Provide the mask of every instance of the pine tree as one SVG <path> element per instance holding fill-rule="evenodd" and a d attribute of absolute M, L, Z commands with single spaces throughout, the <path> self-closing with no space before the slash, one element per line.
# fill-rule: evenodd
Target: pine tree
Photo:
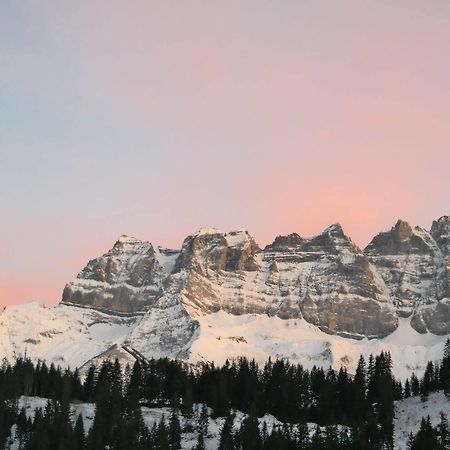
<path fill-rule="evenodd" d="M 307 449 L 310 442 L 310 436 L 309 432 L 308 425 L 304 423 L 302 423 L 297 426 L 297 439 L 298 447 L 301 449 Z"/>
<path fill-rule="evenodd" d="M 219 372 L 218 376 L 214 383 L 213 387 L 212 398 L 212 407 L 213 411 L 212 418 L 223 417 L 227 416 L 229 409 L 228 395 L 226 386 L 225 375 L 221 372 Z"/>
<path fill-rule="evenodd" d="M 61 402 L 58 402 L 55 408 L 55 415 L 53 421 L 54 428 L 57 430 L 59 437 L 59 449 L 64 449 L 71 450 L 75 447 L 74 434 L 70 417 L 71 413 L 69 401 L 62 400 Z"/>
<path fill-rule="evenodd" d="M 450 397 L 450 339 L 448 338 L 445 345 L 444 350 L 443 358 L 441 363 L 440 372 L 440 382 L 443 388 L 444 392 L 447 397 Z"/>
<path fill-rule="evenodd" d="M 74 428 L 75 442 L 75 449 L 78 450 L 84 450 L 86 445 L 85 434 L 83 420 L 81 414 L 79 414 Z"/>
<path fill-rule="evenodd" d="M 233 429 L 234 419 L 234 415 L 229 414 L 226 418 L 221 430 L 218 450 L 235 450 L 234 441 L 234 434 Z"/>
<path fill-rule="evenodd" d="M 410 397 L 411 395 L 411 391 L 409 379 L 407 379 L 405 383 L 403 396 L 405 399 Z"/>
<path fill-rule="evenodd" d="M 201 408 L 200 414 L 198 420 L 198 424 L 197 428 L 201 434 L 206 437 L 208 432 L 209 417 L 208 416 L 208 408 L 206 404 L 204 403 Z"/>
<path fill-rule="evenodd" d="M 364 423 L 367 412 L 366 390 L 367 388 L 367 377 L 365 359 L 361 354 L 358 364 L 353 381 L 352 386 L 350 401 L 352 404 L 351 410 L 354 416 L 353 423 L 361 425 Z"/>
<path fill-rule="evenodd" d="M 83 396 L 83 387 L 81 382 L 79 372 L 77 368 L 73 374 L 72 373 L 71 388 L 71 399 L 74 400 L 81 400 Z"/>
<path fill-rule="evenodd" d="M 163 417 L 159 423 L 158 427 L 157 427 L 155 440 L 156 446 L 157 449 L 164 450 L 170 450 L 170 445 L 168 429 L 167 428 L 164 417 Z"/>
<path fill-rule="evenodd" d="M 172 409 L 169 425 L 169 441 L 172 450 L 181 448 L 181 428 L 178 413 L 176 409 Z"/>
<path fill-rule="evenodd" d="M 96 381 L 95 388 L 95 397 L 96 399 L 95 414 L 94 420 L 88 434 L 88 438 L 89 448 L 92 450 L 102 450 L 112 442 L 112 428 L 117 419 L 111 412 L 111 387 L 108 375 L 110 364 L 106 363 L 103 363 Z"/>
<path fill-rule="evenodd" d="M 324 445 L 325 449 L 331 449 L 338 448 L 339 446 L 339 436 L 337 427 L 334 425 L 328 425 L 325 430 Z"/>
<path fill-rule="evenodd" d="M 181 410 L 184 415 L 191 416 L 193 411 L 193 391 L 191 382 L 188 380 L 185 387 L 182 397 L 181 408 Z"/>
<path fill-rule="evenodd" d="M 382 352 L 375 359 L 369 383 L 369 387 L 368 398 L 372 399 L 372 403 L 376 405 L 376 416 L 380 429 L 380 437 L 382 445 L 387 449 L 393 449 L 393 438 L 394 400 L 394 380 L 392 374 L 392 361 L 389 352 Z"/>
<path fill-rule="evenodd" d="M 265 421 L 264 420 L 263 425 L 261 431 L 261 436 L 263 444 L 264 445 L 267 440 L 268 436 L 267 422 Z"/>
<path fill-rule="evenodd" d="M 194 450 L 205 450 L 205 438 L 202 432 L 199 432 L 198 434 L 196 446 L 195 445 Z"/>
<path fill-rule="evenodd" d="M 17 418 L 17 423 L 16 436 L 19 442 L 19 448 L 23 448 L 23 446 L 27 441 L 29 437 L 29 434 L 28 423 L 26 415 L 25 408 L 22 407 L 19 414 Z"/>
<path fill-rule="evenodd" d="M 420 383 L 417 377 L 414 372 L 413 372 L 411 376 L 411 392 L 413 396 L 419 395 L 420 391 Z"/>
<path fill-rule="evenodd" d="M 312 450 L 321 450 L 323 447 L 323 438 L 321 430 L 319 426 L 316 426 L 311 438 L 310 447 L 308 447 Z"/>
<path fill-rule="evenodd" d="M 427 418 L 422 418 L 420 428 L 418 432 L 411 442 L 411 450 L 424 450 L 439 449 L 438 433 L 431 425 L 430 417 L 428 415 Z"/>
<path fill-rule="evenodd" d="M 239 431 L 239 440 L 243 450 L 260 450 L 262 447 L 262 441 L 259 429 L 259 422 L 255 417 L 251 416 L 247 416 L 244 420 L 241 427 Z"/>
<path fill-rule="evenodd" d="M 425 370 L 420 387 L 421 399 L 422 401 L 426 401 L 428 397 L 428 394 L 433 391 L 434 368 L 433 362 L 429 361 Z"/>
<path fill-rule="evenodd" d="M 47 419 L 42 415 L 42 411 L 38 408 L 35 413 L 35 417 L 33 425 L 33 432 L 30 438 L 28 446 L 30 449 L 37 450 L 48 450 L 51 446 L 49 432 L 49 424 Z"/>
<path fill-rule="evenodd" d="M 89 368 L 85 381 L 83 385 L 83 390 L 82 399 L 86 402 L 93 402 L 94 400 L 95 376 L 96 378 L 95 368 L 92 364 Z"/>
<path fill-rule="evenodd" d="M 440 415 L 440 423 L 438 426 L 439 442 L 442 450 L 446 449 L 444 450 L 450 449 L 450 435 L 449 426 L 448 422 L 447 415 L 441 412 Z"/>

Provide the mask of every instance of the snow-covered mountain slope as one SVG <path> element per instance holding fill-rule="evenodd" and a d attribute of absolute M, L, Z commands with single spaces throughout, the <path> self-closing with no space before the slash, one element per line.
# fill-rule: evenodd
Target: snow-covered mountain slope
<path fill-rule="evenodd" d="M 429 360 L 436 361 L 441 359 L 446 336 L 438 336 L 431 333 L 419 334 L 409 324 L 409 319 L 400 319 L 399 327 L 390 335 L 382 339 L 350 339 L 326 333 L 303 319 L 287 319 L 261 314 L 244 314 L 239 316 L 220 311 L 199 317 L 195 322 L 185 312 L 174 306 L 172 311 L 168 308 L 160 311 L 152 310 L 149 316 L 120 317 L 89 309 L 63 305 L 52 308 L 41 307 L 36 303 L 6 308 L 0 316 L 0 354 L 10 359 L 25 353 L 35 361 L 39 359 L 62 366 L 81 367 L 118 357 L 124 364 L 132 364 L 137 355 L 147 358 L 167 356 L 182 359 L 194 364 L 205 361 L 213 361 L 219 364 L 228 359 L 244 356 L 263 363 L 269 358 L 287 358 L 308 368 L 315 366 L 339 368 L 344 365 L 353 374 L 360 355 L 378 354 L 382 350 L 389 350 L 393 356 L 395 376 L 404 379 L 410 376 L 412 371 L 422 374 Z"/>
<path fill-rule="evenodd" d="M 419 396 L 412 397 L 396 402 L 395 409 L 394 434 L 394 438 L 396 446 L 399 450 L 407 450 L 408 437 L 410 433 L 416 434 L 420 427 L 421 419 L 429 416 L 432 424 L 435 428 L 439 424 L 440 420 L 440 414 L 443 413 L 450 417 L 450 400 L 441 392 L 431 393 L 426 401 L 422 402 Z"/>
<path fill-rule="evenodd" d="M 61 304 L 55 307 L 44 307 L 35 302 L 22 305 L 6 307 L 0 315 L 0 355 L 11 360 L 16 356 L 26 355 L 35 360 L 41 360 L 63 366 L 78 367 L 95 356 L 103 352 L 114 344 L 122 342 L 132 329 L 136 326 L 139 316 L 123 317 L 110 315 L 91 309 L 70 306 Z"/>
<path fill-rule="evenodd" d="M 227 359 L 244 355 L 263 363 L 269 358 L 289 358 L 292 362 L 301 364 L 307 368 L 317 366 L 339 368 L 343 366 L 347 367 L 350 373 L 354 373 L 361 353 L 367 358 L 371 354 L 378 354 L 383 350 L 391 352 L 394 364 L 393 371 L 398 378 L 404 379 L 410 376 L 413 371 L 417 374 L 422 374 L 425 369 L 427 361 L 441 361 L 446 338 L 429 333 L 421 335 L 411 327 L 408 319 L 400 319 L 399 327 L 388 337 L 381 339 L 368 339 L 356 340 L 328 334 L 302 319 L 284 319 L 259 315 L 249 315 L 235 316 L 221 311 L 204 317 L 200 321 L 199 334 L 190 349 L 190 361 L 195 362 L 204 360 L 222 363 Z"/>
<path fill-rule="evenodd" d="M 380 233 L 364 251 L 358 248 L 336 223 L 315 237 L 306 239 L 294 234 L 279 237 L 262 250 L 248 232 L 242 230 L 224 233 L 212 228 L 202 229 L 185 239 L 180 251 L 166 249 L 123 235 L 106 254 L 90 261 L 74 280 L 66 285 L 61 304 L 53 308 L 40 307 L 36 304 L 8 307 L 0 314 L 0 355 L 9 358 L 25 353 L 34 359 L 43 359 L 63 365 L 80 366 L 116 345 L 125 360 L 129 352 L 122 353 L 121 346 L 134 349 L 146 357 L 172 357 L 196 362 L 202 360 L 222 361 L 227 358 L 239 356 L 256 357 L 260 362 L 269 357 L 287 357 L 305 365 L 345 365 L 352 371 L 360 354 L 377 353 L 383 349 L 392 351 L 397 376 L 404 377 L 414 370 L 420 373 L 428 360 L 439 359 L 444 342 L 450 331 L 450 270 L 448 242 L 450 218 L 446 216 L 434 222 L 430 232 L 400 221 L 388 232 Z"/>

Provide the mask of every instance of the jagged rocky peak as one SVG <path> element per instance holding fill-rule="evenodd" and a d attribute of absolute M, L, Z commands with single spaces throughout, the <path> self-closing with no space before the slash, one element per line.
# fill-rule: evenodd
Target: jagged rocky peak
<path fill-rule="evenodd" d="M 287 298 L 290 302 L 287 312 L 283 312 L 283 318 L 295 318 L 295 305 L 303 318 L 329 333 L 355 338 L 368 337 L 379 337 L 387 335 L 397 327 L 398 321 L 394 309 L 383 281 L 362 251 L 344 232 L 340 224 L 333 224 L 318 235 L 308 239 L 303 238 L 295 233 L 285 236 L 278 236 L 273 243 L 264 249 L 263 260 L 268 268 L 268 281 L 274 292 L 273 297 Z"/>
<path fill-rule="evenodd" d="M 124 234 L 118 238 L 118 239 L 115 244 L 115 246 L 120 246 L 133 245 L 137 243 L 141 243 L 143 242 L 131 236 Z"/>
<path fill-rule="evenodd" d="M 125 235 L 121 236 L 111 249 L 102 256 L 91 261 L 64 290 L 63 302 L 92 307 L 112 312 L 156 314 L 163 321 L 171 307 L 176 317 L 190 316 L 192 320 L 203 315 L 221 311 L 235 315 L 246 314 L 261 314 L 276 315 L 283 319 L 297 319 L 301 317 L 329 333 L 350 337 L 383 337 L 394 331 L 398 324 L 398 316 L 412 316 L 412 324 L 416 330 L 442 333 L 450 329 L 450 313 L 445 300 L 449 295 L 449 277 L 448 256 L 443 256 L 448 234 L 448 216 L 435 221 L 430 232 L 399 220 L 391 230 L 378 234 L 363 252 L 345 233 L 339 223 L 333 224 L 314 237 L 305 238 L 296 233 L 278 237 L 262 251 L 248 231 L 238 230 L 225 233 L 214 228 L 203 228 L 185 239 L 180 251 L 161 248 Z"/>
<path fill-rule="evenodd" d="M 178 272 L 183 269 L 194 269 L 203 272 L 206 270 L 221 271 L 255 271 L 258 267 L 255 258 L 260 249 L 251 235 L 245 230 L 239 230 L 225 233 L 213 228 L 202 228 L 197 232 L 189 236 L 184 240 L 181 251 L 176 263 L 174 272 Z"/>
<path fill-rule="evenodd" d="M 412 315 L 411 324 L 417 331 L 424 332 L 428 329 L 436 333 L 441 333 L 444 329 L 440 320 L 433 320 L 437 315 L 429 313 L 436 308 L 439 301 L 445 296 L 446 272 L 445 262 L 442 253 L 432 235 L 421 227 L 412 227 L 406 222 L 399 220 L 390 231 L 379 233 L 366 248 L 365 252 L 383 278 L 400 316 L 407 317 Z"/>
<path fill-rule="evenodd" d="M 426 253 L 432 253 L 437 249 L 434 241 L 430 234 L 425 230 L 419 227 L 411 227 L 406 221 L 398 220 L 394 227 L 392 227 L 390 231 L 382 232 L 375 236 L 365 249 L 365 253 L 369 255 L 397 255 L 413 253 L 421 254 Z"/>
<path fill-rule="evenodd" d="M 450 216 L 443 216 L 435 221 L 433 221 L 430 233 L 435 240 L 444 255 L 450 256 Z"/>
<path fill-rule="evenodd" d="M 429 285 L 434 288 L 432 292 L 426 296 L 420 309 L 416 311 L 411 320 L 412 326 L 418 331 L 423 332 L 430 331 L 435 334 L 446 334 L 450 333 L 450 220 L 449 216 L 444 216 L 433 222 L 430 233 L 440 253 L 435 256 L 433 267 L 434 271 Z M 427 277 L 421 277 L 426 281 Z"/>
<path fill-rule="evenodd" d="M 102 256 L 89 261 L 87 265 L 80 273 L 77 278 L 86 279 L 110 283 L 126 283 L 135 287 L 139 287 L 145 284 L 154 277 L 155 272 L 160 272 L 160 266 L 155 256 L 155 252 L 151 243 L 138 240 L 132 237 L 122 235 L 116 242 L 111 250 L 110 250 Z"/>
<path fill-rule="evenodd" d="M 297 250 L 301 249 L 305 241 L 306 240 L 296 233 L 292 233 L 285 236 L 280 235 L 275 238 L 273 242 L 265 247 L 264 251 L 282 251 Z"/>
<path fill-rule="evenodd" d="M 264 248 L 264 252 L 304 251 L 308 252 L 313 251 L 319 251 L 337 253 L 345 248 L 355 253 L 361 253 L 361 251 L 344 232 L 340 224 L 336 223 L 328 227 L 320 234 L 308 239 L 302 237 L 295 232 L 285 236 L 277 236 L 273 242 Z"/>
<path fill-rule="evenodd" d="M 309 275 L 307 292 L 302 307 L 303 316 L 308 320 L 328 332 L 354 337 L 362 336 L 373 337 L 381 337 L 387 335 L 397 328 L 398 320 L 385 285 L 375 268 L 361 250 L 344 232 L 340 224 L 333 224 L 318 235 L 308 240 L 304 246 L 304 251 L 310 255 L 310 261 L 314 256 L 319 264 L 313 267 Z"/>
<path fill-rule="evenodd" d="M 308 240 L 306 247 L 309 251 L 323 251 L 333 253 L 339 253 L 345 250 L 357 254 L 361 253 L 361 251 L 357 245 L 345 234 L 342 227 L 338 222 L 328 227 L 320 234 Z"/>
<path fill-rule="evenodd" d="M 88 262 L 86 266 L 78 275 L 76 279 L 67 284 L 63 292 L 62 302 L 90 306 L 109 311 L 129 313 L 144 310 L 153 303 L 160 289 L 164 275 L 164 270 L 158 260 L 153 247 L 149 242 L 145 242 L 122 234 L 109 252 Z"/>

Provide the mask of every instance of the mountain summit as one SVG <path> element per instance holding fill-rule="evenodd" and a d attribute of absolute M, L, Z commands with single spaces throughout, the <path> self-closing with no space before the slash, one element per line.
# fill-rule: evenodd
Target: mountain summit
<path fill-rule="evenodd" d="M 180 250 L 167 249 L 124 235 L 105 254 L 90 261 L 64 289 L 61 304 L 53 308 L 9 307 L 2 313 L 0 327 L 2 356 L 10 357 L 27 349 L 29 355 L 80 365 L 106 351 L 109 346 L 125 345 L 148 357 L 164 356 L 194 360 L 224 358 L 241 355 L 281 356 L 301 360 L 337 362 L 337 353 L 357 344 L 359 353 L 378 343 L 394 341 L 409 333 L 419 343 L 423 337 L 431 346 L 442 345 L 442 337 L 450 332 L 450 281 L 449 217 L 445 216 L 434 222 L 429 232 L 400 220 L 388 231 L 380 232 L 363 251 L 346 235 L 339 224 L 334 224 L 313 238 L 304 238 L 295 233 L 278 237 L 262 250 L 247 230 L 239 230 L 225 233 L 213 228 L 204 228 L 186 238 Z M 24 325 L 23 335 L 20 327 L 14 325 L 14 317 Z M 351 358 L 349 349 L 340 359 Z"/>

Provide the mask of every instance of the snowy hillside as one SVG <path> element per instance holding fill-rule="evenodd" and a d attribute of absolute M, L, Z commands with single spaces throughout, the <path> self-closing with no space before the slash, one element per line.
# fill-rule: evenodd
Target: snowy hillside
<path fill-rule="evenodd" d="M 192 431 L 184 431 L 182 435 L 181 449 L 191 450 L 196 445 L 198 434 L 195 429 L 196 421 L 196 416 L 200 413 L 201 405 L 194 405 L 195 414 L 190 418 L 180 416 L 180 422 L 182 429 L 192 428 Z M 152 408 L 142 407 L 142 412 L 145 424 L 150 429 L 159 423 L 163 418 L 168 423 L 170 417 L 171 411 L 170 407 L 156 408 Z M 95 414 L 95 404 L 91 403 L 79 403 L 77 404 L 71 404 L 71 409 L 73 421 L 81 414 L 83 418 L 84 426 L 86 432 L 91 428 Z M 220 418 L 214 419 L 209 416 L 208 425 L 208 434 L 205 440 L 205 446 L 206 450 L 217 450 L 219 441 L 220 431 L 225 420 L 224 418 Z M 39 408 L 44 410 L 48 400 L 43 398 L 35 397 L 22 397 L 19 403 L 19 407 L 25 407 L 27 416 L 33 418 L 35 410 Z M 269 433 L 274 426 L 282 426 L 282 423 L 272 416 L 268 414 L 259 419 L 261 429 L 265 422 Z M 241 424 L 246 415 L 236 410 L 236 415 L 234 423 L 235 430 L 239 430 Z M 11 439 L 10 450 L 18 450 L 18 443 L 14 441 L 14 435 Z"/>
<path fill-rule="evenodd" d="M 409 319 L 401 319 L 396 331 L 384 339 L 368 339 L 356 340 L 330 335 L 301 319 L 284 320 L 277 317 L 254 315 L 233 316 L 220 311 L 201 318 L 199 336 L 194 342 L 191 348 L 190 361 L 194 362 L 204 360 L 222 363 L 227 359 L 244 355 L 263 363 L 269 358 L 287 358 L 294 363 L 299 363 L 310 369 L 313 365 L 338 369 L 342 366 L 347 367 L 350 373 L 354 373 L 360 355 L 378 354 L 383 350 L 391 352 L 394 364 L 393 371 L 396 377 L 404 379 L 410 376 L 413 371 L 417 374 L 422 374 L 428 361 L 439 361 L 442 357 L 446 336 L 437 336 L 430 333 L 420 335 L 409 324 Z"/>
<path fill-rule="evenodd" d="M 360 355 L 378 354 L 383 350 L 390 350 L 394 362 L 394 374 L 403 380 L 414 371 L 421 376 L 428 360 L 436 361 L 441 359 L 446 336 L 437 336 L 431 333 L 419 334 L 409 324 L 409 319 L 400 319 L 399 326 L 395 332 L 383 339 L 368 339 L 356 340 L 328 334 L 302 319 L 284 319 L 255 314 L 234 315 L 220 311 L 197 318 L 194 336 L 189 344 L 189 351 L 180 358 L 193 363 L 204 361 L 214 361 L 219 364 L 239 356 L 254 358 L 259 362 L 264 362 L 269 358 L 288 358 L 294 363 L 299 363 L 308 368 L 318 366 L 339 368 L 342 364 L 353 373 Z M 172 326 L 166 326 L 170 319 L 179 324 L 177 331 L 183 332 L 182 326 L 190 318 L 168 314 L 167 310 L 151 320 L 142 315 L 126 317 L 105 314 L 96 310 L 64 305 L 48 309 L 35 302 L 23 305 L 7 307 L 0 316 L 0 355 L 11 359 L 18 355 L 25 354 L 36 361 L 40 359 L 63 366 L 80 367 L 92 360 L 99 362 L 106 357 L 120 359 L 125 363 L 131 363 L 134 357 L 128 352 L 127 347 L 137 351 L 147 358 L 178 355 L 161 352 L 161 346 L 170 344 Z"/>
<path fill-rule="evenodd" d="M 35 302 L 22 305 L 6 307 L 0 315 L 0 349 L 1 357 L 5 357 L 11 360 L 16 356 L 25 354 L 35 361 L 39 359 L 62 366 L 78 367 L 95 356 L 103 352 L 113 344 L 122 342 L 125 337 L 135 326 L 140 317 L 135 316 L 123 317 L 103 313 L 96 310 L 64 305 L 59 305 L 55 307 L 44 307 Z"/>
<path fill-rule="evenodd" d="M 430 393 L 427 402 L 421 402 L 420 397 L 413 397 L 396 402 L 395 409 L 394 434 L 395 450 L 406 450 L 408 437 L 411 432 L 416 433 L 419 428 L 422 417 L 430 416 L 431 422 L 435 427 L 439 422 L 441 412 L 450 416 L 450 402 L 442 392 Z M 195 417 L 189 419 L 181 415 L 180 420 L 183 432 L 182 437 L 182 449 L 192 449 L 197 441 L 197 433 L 195 429 Z M 95 405 L 90 403 L 71 404 L 72 415 L 74 422 L 80 413 L 83 418 L 84 425 L 86 432 L 91 427 L 95 412 Z M 220 432 L 224 422 L 224 418 L 213 419 L 209 416 L 208 433 L 205 444 L 207 450 L 217 450 Z M 142 412 L 145 423 L 150 429 L 163 418 L 168 422 L 171 412 L 170 408 L 151 408 L 143 407 Z M 20 407 L 25 406 L 28 417 L 33 417 L 36 408 L 45 408 L 48 399 L 33 397 L 22 397 L 19 403 Z M 261 430 L 265 422 L 269 434 L 273 427 L 281 427 L 282 423 L 269 414 L 259 418 Z M 237 410 L 234 425 L 235 430 L 239 430 L 243 420 L 246 416 Z M 14 439 L 12 436 L 10 450 L 18 450 L 18 442 L 14 443 Z M 309 427 L 312 433 L 315 424 L 310 423 Z M 185 432 L 191 423 L 192 432 Z M 200 405 L 196 405 L 193 409 L 200 411 Z"/>
<path fill-rule="evenodd" d="M 421 419 L 430 415 L 431 422 L 433 426 L 438 425 L 440 420 L 440 414 L 443 413 L 450 417 L 450 400 L 441 392 L 430 393 L 427 402 L 421 402 L 420 396 L 412 397 L 396 402 L 395 411 L 395 420 L 394 437 L 398 450 L 407 450 L 407 445 L 408 437 L 411 432 L 414 434 L 419 430 Z"/>

